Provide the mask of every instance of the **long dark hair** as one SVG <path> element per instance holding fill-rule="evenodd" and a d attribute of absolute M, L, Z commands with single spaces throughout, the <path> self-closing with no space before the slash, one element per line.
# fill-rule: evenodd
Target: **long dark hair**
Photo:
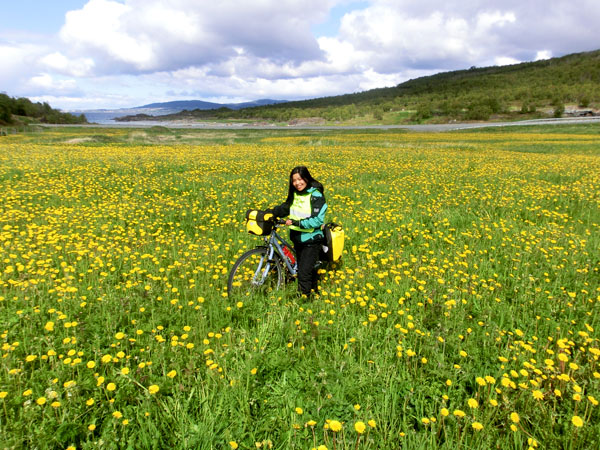
<path fill-rule="evenodd" d="M 293 200 L 294 193 L 298 191 L 296 189 L 293 185 L 292 180 L 294 174 L 299 174 L 303 180 L 307 183 L 307 188 L 313 187 L 320 191 L 324 195 L 324 188 L 322 184 L 313 178 L 306 166 L 298 166 L 293 168 L 290 174 L 289 179 L 289 183 L 288 196 L 285 202 L 291 205 Z"/>

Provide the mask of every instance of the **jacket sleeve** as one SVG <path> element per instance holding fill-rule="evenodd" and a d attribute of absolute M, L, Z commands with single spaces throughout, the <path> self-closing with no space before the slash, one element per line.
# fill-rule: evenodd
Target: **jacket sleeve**
<path fill-rule="evenodd" d="M 290 206 L 289 204 L 284 202 L 280 205 L 273 207 L 272 209 L 274 216 L 279 218 L 286 217 L 289 215 L 290 210 Z"/>
<path fill-rule="evenodd" d="M 313 228 L 318 229 L 324 224 L 325 214 L 328 207 L 324 196 L 320 191 L 314 191 L 311 196 L 311 216 L 307 218 L 303 219 L 299 221 L 299 226 L 306 229 Z"/>

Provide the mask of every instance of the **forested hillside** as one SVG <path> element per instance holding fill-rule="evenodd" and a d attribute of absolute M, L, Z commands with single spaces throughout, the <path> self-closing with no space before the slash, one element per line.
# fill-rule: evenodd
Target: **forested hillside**
<path fill-rule="evenodd" d="M 0 124 L 4 125 L 19 124 L 25 124 L 33 122 L 37 122 L 57 124 L 73 124 L 88 123 L 84 115 L 78 116 L 69 113 L 65 113 L 52 108 L 48 103 L 34 103 L 26 98 L 12 98 L 5 94 L 0 94 Z"/>
<path fill-rule="evenodd" d="M 170 117 L 233 119 L 250 119 L 284 121 L 306 118 L 317 118 L 326 121 L 378 121 L 382 123 L 398 123 L 412 121 L 487 120 L 494 118 L 562 116 L 566 108 L 600 108 L 600 50 L 591 52 L 573 54 L 558 58 L 506 66 L 478 68 L 441 73 L 408 81 L 394 87 L 370 90 L 365 92 L 264 106 L 232 111 L 226 108 L 206 111 L 186 111 Z"/>

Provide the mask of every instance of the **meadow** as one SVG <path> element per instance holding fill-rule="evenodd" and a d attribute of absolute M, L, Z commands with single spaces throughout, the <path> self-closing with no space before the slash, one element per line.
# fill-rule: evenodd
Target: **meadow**
<path fill-rule="evenodd" d="M 206 130 L 53 128 L 0 137 L 0 346 L 0 448 L 388 449 L 593 448 L 600 440 L 600 128 L 589 126 L 518 128 L 422 134 L 399 131 L 216 131 Z M 329 207 L 327 220 L 343 224 L 347 235 L 343 263 L 323 270 L 319 297 L 308 302 L 297 297 L 295 284 L 262 297 L 230 298 L 226 291 L 227 275 L 236 257 L 262 240 L 246 233 L 243 220 L 246 209 L 271 207 L 285 199 L 290 168 L 303 163 L 324 186 Z"/>

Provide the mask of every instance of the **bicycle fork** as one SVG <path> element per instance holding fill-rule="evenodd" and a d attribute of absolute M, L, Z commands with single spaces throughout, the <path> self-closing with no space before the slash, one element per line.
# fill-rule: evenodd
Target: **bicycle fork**
<path fill-rule="evenodd" d="M 268 247 L 267 252 L 262 256 L 260 261 L 252 279 L 252 284 L 256 286 L 262 286 L 266 279 L 270 271 L 271 266 L 274 262 L 273 258 L 274 254 L 274 250 L 273 247 Z"/>

